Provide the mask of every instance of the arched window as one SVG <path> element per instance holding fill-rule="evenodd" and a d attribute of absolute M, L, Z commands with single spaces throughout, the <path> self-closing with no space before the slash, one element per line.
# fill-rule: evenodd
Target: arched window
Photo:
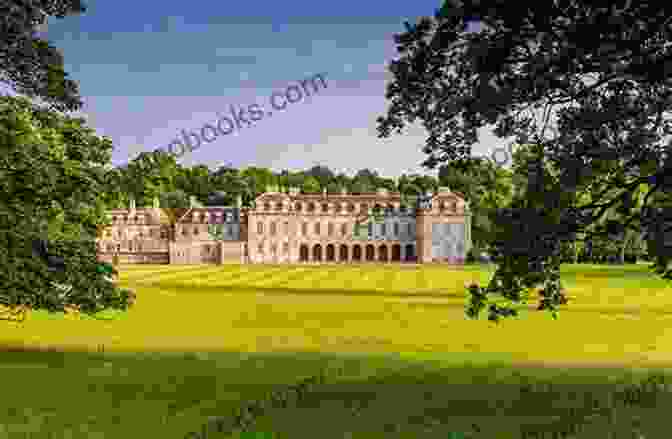
<path fill-rule="evenodd" d="M 387 231 L 386 228 L 386 224 L 384 223 L 382 224 L 381 225 L 381 233 L 384 237 L 385 236 Z"/>
<path fill-rule="evenodd" d="M 193 230 L 193 234 L 196 235 L 200 234 L 199 233 L 198 228 L 194 228 Z"/>
<path fill-rule="evenodd" d="M 259 234 L 263 234 L 263 223 L 259 222 L 257 224 L 257 233 Z"/>
<path fill-rule="evenodd" d="M 297 202 L 294 207 L 297 212 L 301 212 L 303 207 L 302 204 L 303 203 Z"/>
<path fill-rule="evenodd" d="M 334 232 L 334 226 L 330 221 L 328 224 L 328 236 L 333 236 Z"/>
<path fill-rule="evenodd" d="M 329 208 L 329 207 L 327 203 L 323 203 L 321 207 L 322 208 L 322 212 L 324 213 L 328 212 Z"/>
<path fill-rule="evenodd" d="M 311 201 L 308 205 L 308 212 L 313 212 L 315 209 L 315 204 L 312 202 Z"/>
<path fill-rule="evenodd" d="M 321 234 L 320 233 L 320 224 L 318 221 L 314 226 L 314 233 L 317 235 Z"/>
<path fill-rule="evenodd" d="M 304 222 L 302 225 L 302 234 L 303 236 L 307 236 L 308 232 L 308 227 L 307 223 Z"/>
<path fill-rule="evenodd" d="M 276 229 L 276 224 L 275 222 L 271 222 L 270 227 L 270 233 L 273 237 L 275 235 L 277 230 Z"/>
<path fill-rule="evenodd" d="M 355 205 L 353 203 L 349 203 L 347 208 L 349 212 L 354 212 L 356 209 Z"/>
<path fill-rule="evenodd" d="M 346 236 L 347 232 L 347 224 L 345 223 L 344 222 L 341 226 L 341 234 L 342 236 Z"/>
<path fill-rule="evenodd" d="M 394 223 L 393 228 L 393 232 L 395 237 L 399 235 L 399 223 Z"/>
<path fill-rule="evenodd" d="M 266 211 L 270 211 L 271 209 L 271 204 L 269 202 L 265 202 L 267 203 L 264 203 L 264 210 Z"/>

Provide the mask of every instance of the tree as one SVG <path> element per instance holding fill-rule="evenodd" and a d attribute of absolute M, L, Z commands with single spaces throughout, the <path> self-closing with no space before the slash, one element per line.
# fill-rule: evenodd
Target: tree
<path fill-rule="evenodd" d="M 342 189 L 342 187 L 335 182 L 334 182 L 327 184 L 327 192 L 330 194 L 340 194 Z"/>
<path fill-rule="evenodd" d="M 499 139 L 514 137 L 517 144 L 535 144 L 524 198 L 514 199 L 510 207 L 497 212 L 495 243 L 497 270 L 487 287 L 469 286 L 471 300 L 466 314 L 475 319 L 486 306 L 489 297 L 499 295 L 515 307 L 525 299 L 523 292 L 538 288 L 540 310 L 549 310 L 555 318 L 558 306 L 567 302 L 559 274 L 562 243 L 588 239 L 592 236 L 615 236 L 626 228 L 648 230 L 656 257 L 654 268 L 667 279 L 672 278 L 672 248 L 664 244 L 672 223 L 672 210 L 653 205 L 652 193 L 672 193 L 672 181 L 664 176 L 672 174 L 671 110 L 672 56 L 670 20 L 672 5 L 664 3 L 554 1 L 507 3 L 492 0 L 459 2 L 450 0 L 431 18 L 423 18 L 415 25 L 405 24 L 407 31 L 394 37 L 401 57 L 389 65 L 394 78 L 385 95 L 392 102 L 385 117 L 378 118 L 379 137 L 401 132 L 406 124 L 420 119 L 428 132 L 425 167 L 433 168 L 442 163 L 469 164 L 472 145 L 478 141 L 478 128 L 490 126 Z M 489 320 L 518 315 L 513 307 L 489 303 Z M 606 221 L 603 227 L 590 228 L 611 208 L 623 209 L 621 220 Z M 633 193 L 647 182 L 651 187 L 644 197 L 640 215 L 633 208 Z M 476 20 L 481 24 L 480 32 L 467 32 L 467 23 Z M 578 195 L 591 188 L 594 192 L 591 202 L 583 202 Z"/>
<path fill-rule="evenodd" d="M 236 200 L 232 200 L 230 195 L 228 193 L 221 191 L 213 191 L 208 197 L 206 205 L 209 206 L 224 206 L 233 204 Z"/>
<path fill-rule="evenodd" d="M 327 187 L 328 184 L 333 181 L 334 177 L 334 173 L 326 166 L 316 165 L 309 169 L 310 170 L 305 171 L 305 175 L 314 177 L 319 183 L 321 187 Z"/>
<path fill-rule="evenodd" d="M 272 171 L 266 168 L 256 167 L 249 167 L 241 172 L 241 175 L 248 186 L 249 184 L 254 198 L 266 191 L 266 188 L 276 183 L 276 178 L 273 174 Z"/>
<path fill-rule="evenodd" d="M 313 193 L 319 193 L 320 191 L 320 186 L 319 182 L 315 177 L 309 176 L 303 181 L 302 190 L 303 192 L 308 194 Z"/>
<path fill-rule="evenodd" d="M 23 1 L 1 0 L 0 5 L 0 61 L 0 81 L 8 84 L 18 92 L 32 98 L 39 97 L 49 104 L 50 108 L 62 111 L 74 111 L 83 107 L 76 82 L 68 79 L 68 74 L 64 71 L 63 58 L 60 52 L 48 42 L 38 37 L 36 28 L 45 24 L 48 17 L 62 18 L 68 15 L 78 14 L 87 10 L 80 0 L 27 0 Z"/>
<path fill-rule="evenodd" d="M 24 98 L 0 97 L 0 268 L 0 305 L 9 310 L 10 318 L 25 315 L 25 311 L 44 309 L 50 312 L 64 312 L 69 307 L 76 307 L 85 313 L 93 315 L 105 309 L 127 309 L 131 302 L 131 292 L 119 289 L 105 279 L 99 271 L 95 243 L 98 226 L 106 222 L 105 205 L 99 194 L 105 189 L 106 175 L 105 165 L 110 163 L 112 146 L 109 139 L 97 137 L 82 119 L 71 118 L 36 106 Z M 50 256 L 62 261 L 62 270 L 48 271 L 48 260 L 35 253 L 33 245 L 37 241 L 44 242 Z M 54 284 L 69 285 L 73 288 L 67 293 L 54 294 Z"/>
<path fill-rule="evenodd" d="M 208 196 L 212 190 L 212 177 L 209 168 L 204 165 L 200 165 L 190 168 L 181 168 L 179 173 L 176 178 L 176 187 L 191 196 L 195 196 L 197 200 L 207 200 Z"/>
<path fill-rule="evenodd" d="M 350 188 L 350 192 L 356 194 L 360 194 L 372 191 L 367 183 L 356 178 L 355 178 L 351 184 Z"/>
<path fill-rule="evenodd" d="M 376 187 L 378 188 L 382 188 L 386 189 L 391 192 L 397 191 L 396 190 L 396 184 L 394 180 L 390 178 L 379 178 L 376 183 Z"/>
<path fill-rule="evenodd" d="M 159 198 L 161 208 L 167 208 L 176 209 L 180 208 L 184 209 L 190 207 L 190 202 L 188 194 L 181 190 L 177 190 L 175 191 L 162 193 Z"/>

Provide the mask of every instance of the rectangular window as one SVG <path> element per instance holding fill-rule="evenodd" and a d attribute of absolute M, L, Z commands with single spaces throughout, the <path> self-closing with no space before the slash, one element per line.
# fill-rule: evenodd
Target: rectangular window
<path fill-rule="evenodd" d="M 263 234 L 263 223 L 259 222 L 258 224 L 257 222 L 257 233 L 259 234 Z"/>
<path fill-rule="evenodd" d="M 308 228 L 307 223 L 303 223 L 302 226 L 302 235 L 305 236 L 307 235 L 307 230 Z"/>
<path fill-rule="evenodd" d="M 399 234 L 399 223 L 394 223 L 393 230 L 394 235 L 396 238 Z"/>
<path fill-rule="evenodd" d="M 315 223 L 314 228 L 315 234 L 318 235 L 320 234 L 320 223 L 318 222 L 319 223 Z"/>
<path fill-rule="evenodd" d="M 276 234 L 276 224 L 275 222 L 271 222 L 270 227 L 270 234 L 273 236 L 277 235 Z"/>
<path fill-rule="evenodd" d="M 384 223 L 382 224 L 381 225 L 381 235 L 384 236 L 386 235 L 386 224 Z"/>

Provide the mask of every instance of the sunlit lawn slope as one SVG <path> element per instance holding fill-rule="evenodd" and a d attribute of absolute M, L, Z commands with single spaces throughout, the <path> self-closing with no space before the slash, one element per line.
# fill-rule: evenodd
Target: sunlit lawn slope
<path fill-rule="evenodd" d="M 668 365 L 672 357 L 669 316 L 672 311 L 672 295 L 668 284 L 647 273 L 647 266 L 566 266 L 562 276 L 573 300 L 557 321 L 535 311 L 496 327 L 485 321 L 469 321 L 464 318 L 465 283 L 488 280 L 488 268 L 405 267 L 377 266 L 338 267 L 224 266 L 128 266 L 121 269 L 121 284 L 136 289 L 138 304 L 127 314 L 106 315 L 107 320 L 33 314 L 21 325 L 3 323 L 0 327 L 0 344 L 19 351 L 0 352 L 0 366 L 4 379 L 0 400 L 0 438 L 184 438 L 189 431 L 196 431 L 212 416 L 226 416 L 243 401 L 260 398 L 271 390 L 329 368 L 331 381 L 296 408 L 272 410 L 258 421 L 258 429 L 277 432 L 276 439 L 339 438 L 448 438 L 448 431 L 468 431 L 474 423 L 482 430 L 478 438 L 519 438 L 521 425 L 556 423 L 560 408 L 591 405 L 589 398 L 604 399 L 637 368 Z M 629 439 L 633 421 L 646 426 L 649 438 L 665 437 L 665 414 L 672 401 L 668 393 L 651 408 L 619 407 L 611 418 L 594 420 L 581 437 L 599 437 L 609 425 Z M 546 377 L 562 387 L 521 393 L 521 382 Z M 106 353 L 88 354 L 80 351 L 98 351 L 102 345 Z M 36 349 L 48 349 L 62 352 L 25 352 Z M 207 439 L 228 437 L 211 432 Z"/>
<path fill-rule="evenodd" d="M 9 345 L 46 346 L 95 350 L 103 344 L 106 350 L 250 351 L 393 352 L 432 352 L 466 354 L 475 361 L 480 353 L 495 354 L 506 360 L 520 361 L 588 362 L 639 364 L 672 360 L 672 291 L 669 284 L 648 273 L 645 265 L 619 267 L 599 266 L 567 266 L 562 276 L 572 300 L 556 322 L 547 314 L 526 311 L 518 321 L 508 321 L 496 328 L 489 322 L 465 320 L 464 315 L 466 296 L 464 285 L 475 279 L 485 283 L 490 275 L 487 269 L 475 267 L 452 269 L 441 267 L 422 268 L 385 266 L 333 267 L 242 266 L 129 266 L 122 269 L 121 284 L 137 289 L 138 305 L 125 315 L 107 315 L 109 321 L 33 314 L 24 325 L 5 325 L 0 328 L 0 344 Z"/>

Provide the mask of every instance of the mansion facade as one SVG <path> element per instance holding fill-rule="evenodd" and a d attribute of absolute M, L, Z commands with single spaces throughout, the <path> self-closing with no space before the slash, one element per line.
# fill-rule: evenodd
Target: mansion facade
<path fill-rule="evenodd" d="M 468 204 L 460 194 L 441 187 L 435 194 L 428 194 L 416 208 L 404 208 L 400 193 L 379 190 L 375 193 L 353 194 L 302 194 L 295 188 L 286 192 L 271 188 L 255 199 L 254 207 L 243 208 L 239 197 L 235 206 L 197 207 L 193 198 L 189 209 L 161 209 L 156 198 L 151 208 L 136 208 L 132 199 L 128 209 L 114 209 L 107 212 L 111 222 L 96 240 L 99 258 L 110 263 L 116 254 L 121 263 L 183 264 L 264 263 L 353 263 L 362 262 L 463 263 L 471 246 L 471 221 Z M 383 215 L 372 221 L 370 215 L 372 208 L 379 209 Z"/>

